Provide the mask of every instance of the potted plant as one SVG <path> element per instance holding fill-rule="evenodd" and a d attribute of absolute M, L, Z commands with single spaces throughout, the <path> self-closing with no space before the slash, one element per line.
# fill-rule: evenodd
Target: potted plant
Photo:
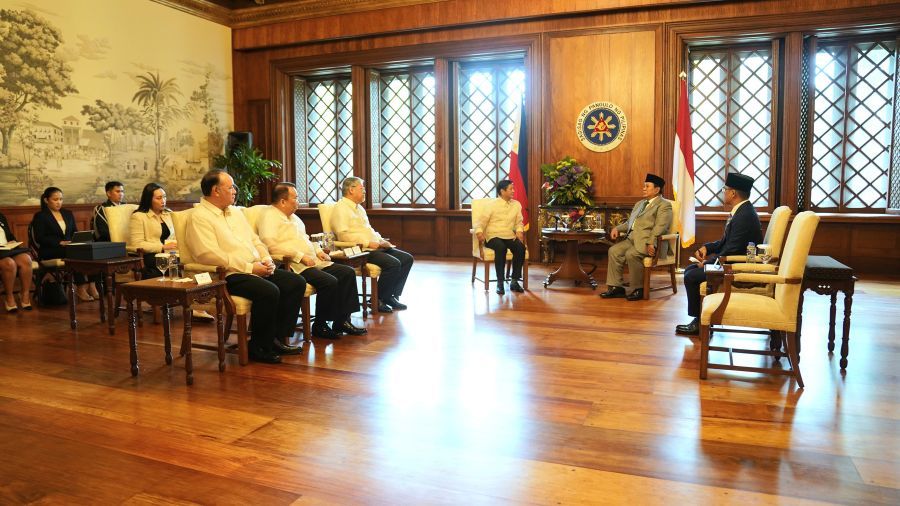
<path fill-rule="evenodd" d="M 245 144 L 239 144 L 226 154 L 216 156 L 213 161 L 214 167 L 227 170 L 234 180 L 237 190 L 236 205 L 243 206 L 251 205 L 258 192 L 260 184 L 273 178 L 275 174 L 271 169 L 281 169 L 281 162 L 265 159 L 260 151 Z"/>

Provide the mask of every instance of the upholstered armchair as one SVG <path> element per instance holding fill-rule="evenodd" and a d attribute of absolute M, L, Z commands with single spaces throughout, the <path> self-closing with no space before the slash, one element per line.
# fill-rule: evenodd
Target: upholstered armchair
<path fill-rule="evenodd" d="M 378 313 L 378 279 L 381 273 L 381 268 L 375 264 L 367 263 L 362 267 L 354 269 L 361 280 L 361 289 L 363 318 L 367 317 L 369 311 L 374 314 Z M 335 203 L 320 203 L 318 206 L 319 215 L 322 226 L 324 232 L 328 233 L 332 232 L 330 219 Z M 355 246 L 362 246 L 364 250 L 366 245 L 360 245 L 350 242 L 338 241 L 336 240 L 334 244 L 335 248 L 347 248 Z M 366 297 L 367 289 L 367 278 L 370 282 L 370 295 Z"/>
<path fill-rule="evenodd" d="M 766 231 L 763 244 L 768 244 L 771 258 L 768 264 L 756 263 L 747 263 L 747 255 L 731 255 L 719 258 L 722 263 L 731 263 L 733 272 L 751 272 L 774 273 L 777 269 L 791 216 L 791 209 L 787 206 L 780 206 L 774 210 L 770 218 Z M 767 285 L 745 284 L 741 286 L 731 286 L 734 291 L 772 296 L 774 295 L 774 285 Z M 701 297 L 707 295 L 708 291 L 707 283 L 703 282 L 700 288 Z"/>
<path fill-rule="evenodd" d="M 792 375 L 796 379 L 800 389 L 804 387 L 799 365 L 798 310 L 802 278 L 804 274 L 807 257 L 820 218 L 810 210 L 797 215 L 782 251 L 781 261 L 776 273 L 735 273 L 729 264 L 723 266 L 725 271 L 723 292 L 707 295 L 703 300 L 700 321 L 701 360 L 699 377 L 706 380 L 708 369 L 719 369 Z M 777 350 L 759 350 L 741 349 L 709 345 L 713 332 L 726 326 L 735 326 L 770 330 L 777 339 L 783 342 L 791 368 L 787 369 L 768 367 L 750 367 L 733 365 L 732 353 L 739 353 L 769 356 L 780 358 L 783 354 Z M 774 285 L 774 296 L 735 292 L 732 288 L 734 282 L 769 283 Z M 728 352 L 730 364 L 709 363 L 709 351 Z"/>
<path fill-rule="evenodd" d="M 301 324 L 300 328 L 306 341 L 311 339 L 311 326 L 310 297 L 315 294 L 315 290 L 313 286 L 307 283 L 303 300 L 301 303 Z M 258 221 L 262 212 L 271 206 L 265 205 L 257 205 L 250 207 L 240 207 L 252 230 L 256 234 L 258 234 Z M 280 265 L 282 269 L 289 270 L 293 259 L 290 255 L 279 255 L 270 253 L 273 261 Z M 291 343 L 285 343 L 287 346 Z"/>
<path fill-rule="evenodd" d="M 473 257 L 471 282 L 474 284 L 475 280 L 483 281 L 476 276 L 479 261 L 483 264 L 484 272 L 483 282 L 485 291 L 489 290 L 489 284 L 500 280 L 490 280 L 490 273 L 493 269 L 493 265 L 495 258 L 495 253 L 493 249 L 486 247 L 484 243 L 479 241 L 475 231 L 479 222 L 483 217 L 488 204 L 495 199 L 487 198 L 482 199 L 473 199 L 471 203 L 471 219 L 472 227 L 469 232 L 472 236 L 472 253 Z M 528 277 L 529 253 L 526 245 L 525 258 L 522 275 L 523 277 L 523 288 L 528 291 Z M 508 251 L 506 255 L 506 276 L 509 277 L 511 269 L 511 262 L 513 257 L 512 252 Z"/>
<path fill-rule="evenodd" d="M 657 237 L 654 255 L 643 258 L 643 300 L 648 300 L 651 291 L 671 289 L 673 294 L 677 293 L 677 286 L 675 274 L 680 245 L 680 235 L 676 229 L 677 225 L 674 218 L 678 214 L 677 201 L 670 201 L 673 211 L 673 219 L 667 234 Z M 665 270 L 669 273 L 670 284 L 651 288 L 650 283 L 651 274 L 653 270 Z"/>
<path fill-rule="evenodd" d="M 126 250 L 129 255 L 143 257 L 143 250 L 139 248 L 129 248 L 127 244 L 130 232 L 130 222 L 131 216 L 138 206 L 137 204 L 123 204 L 116 206 L 112 206 L 104 208 L 104 212 L 108 225 L 111 242 L 121 242 L 126 243 Z M 123 283 L 128 282 L 134 279 L 134 273 L 116 273 L 114 278 L 116 283 Z M 116 291 L 116 316 L 122 308 L 121 294 Z M 141 321 L 141 301 L 137 301 L 137 307 L 139 322 Z M 156 312 L 154 311 L 154 321 L 156 321 Z"/>

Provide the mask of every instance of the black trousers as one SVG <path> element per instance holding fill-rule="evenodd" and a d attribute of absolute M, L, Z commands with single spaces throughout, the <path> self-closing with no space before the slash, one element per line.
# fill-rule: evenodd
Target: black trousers
<path fill-rule="evenodd" d="M 337 324 L 347 321 L 352 313 L 360 310 L 355 271 L 350 267 L 336 263 L 324 268 L 307 268 L 299 274 L 316 289 L 316 325 L 322 325 L 327 321 L 331 321 Z"/>
<path fill-rule="evenodd" d="M 701 309 L 700 285 L 706 281 L 706 275 L 703 267 L 696 264 L 692 264 L 685 268 L 683 278 L 688 301 L 688 315 L 692 317 L 699 317 Z"/>
<path fill-rule="evenodd" d="M 494 236 L 484 244 L 495 251 L 495 256 L 494 265 L 498 283 L 502 283 L 505 278 L 505 268 L 507 251 L 511 251 L 513 255 L 512 275 L 512 279 L 519 280 L 522 278 L 522 269 L 524 262 L 526 249 L 524 244 L 517 239 L 502 239 Z"/>
<path fill-rule="evenodd" d="M 379 297 L 383 300 L 393 297 L 398 297 L 402 294 L 405 284 L 414 261 L 413 256 L 406 252 L 395 248 L 391 248 L 386 250 L 377 250 L 370 252 L 369 258 L 368 262 L 379 266 L 382 270 L 378 284 Z"/>
<path fill-rule="evenodd" d="M 277 268 L 272 275 L 265 278 L 249 274 L 238 273 L 227 276 L 226 282 L 229 293 L 252 300 L 253 305 L 250 323 L 251 331 L 250 349 L 258 352 L 272 353 L 274 340 L 293 336 L 306 286 L 306 281 L 300 275 Z"/>

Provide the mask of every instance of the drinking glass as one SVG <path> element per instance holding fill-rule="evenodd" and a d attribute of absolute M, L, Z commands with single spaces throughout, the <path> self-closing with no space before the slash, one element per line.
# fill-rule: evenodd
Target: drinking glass
<path fill-rule="evenodd" d="M 568 231 L 569 227 L 569 216 L 566 214 L 562 214 L 559 216 L 559 220 L 563 231 Z"/>
<path fill-rule="evenodd" d="M 166 281 L 166 274 L 168 270 L 169 266 L 169 254 L 157 254 L 155 258 L 156 266 L 158 270 L 162 273 L 162 277 L 160 281 Z"/>
<path fill-rule="evenodd" d="M 758 244 L 757 248 L 759 252 L 759 257 L 763 264 L 768 264 L 771 258 L 770 248 L 768 244 Z"/>

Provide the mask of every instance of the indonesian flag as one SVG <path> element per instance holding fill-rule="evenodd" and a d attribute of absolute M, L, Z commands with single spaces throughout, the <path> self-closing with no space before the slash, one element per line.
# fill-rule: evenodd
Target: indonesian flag
<path fill-rule="evenodd" d="M 515 199 L 521 203 L 524 229 L 529 231 L 528 195 L 527 186 L 528 177 L 527 164 L 527 140 L 526 129 L 524 128 L 526 115 L 524 102 L 520 104 L 520 113 L 519 118 L 515 126 L 513 136 L 513 143 L 510 152 L 509 160 L 508 177 L 513 183 L 515 190 Z"/>
<path fill-rule="evenodd" d="M 676 230 L 680 232 L 682 247 L 687 248 L 695 242 L 695 196 L 692 135 L 688 102 L 686 79 L 682 78 L 680 82 L 680 90 L 674 146 L 673 169 L 673 192 L 678 211 L 675 217 Z"/>

